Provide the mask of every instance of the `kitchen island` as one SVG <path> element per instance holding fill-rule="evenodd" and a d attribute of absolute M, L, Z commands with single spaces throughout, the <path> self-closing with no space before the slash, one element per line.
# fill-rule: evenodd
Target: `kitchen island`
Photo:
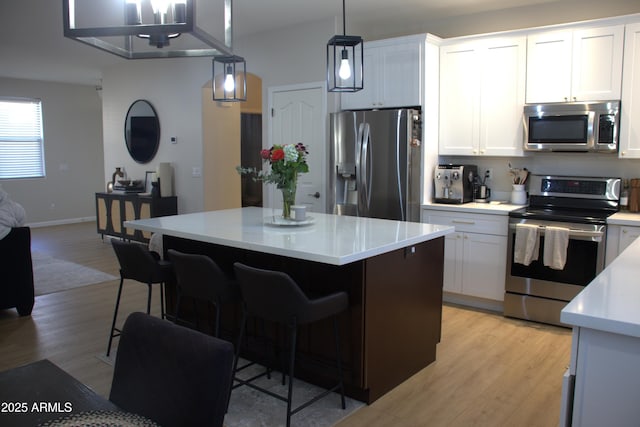
<path fill-rule="evenodd" d="M 637 425 L 640 418 L 640 408 L 637 397 L 640 389 L 640 295 L 639 275 L 640 239 L 636 239 L 579 294 L 561 311 L 561 322 L 574 326 L 570 367 L 565 375 L 561 421 L 560 425 L 589 426 L 616 425 Z"/>
<path fill-rule="evenodd" d="M 163 234 L 164 251 L 171 248 L 186 252 L 206 254 L 216 261 L 225 272 L 232 275 L 234 262 L 238 261 L 257 267 L 288 272 L 308 296 L 327 294 L 337 291 L 346 291 L 349 296 L 349 310 L 340 316 L 341 342 L 345 387 L 348 395 L 364 402 L 372 402 L 435 360 L 441 329 L 444 236 L 454 231 L 453 227 L 427 224 L 311 213 L 304 225 L 276 225 L 278 210 L 255 208 L 241 208 L 130 221 L 125 226 Z M 313 362 L 329 362 L 334 359 L 331 329 L 331 322 L 327 320 L 300 330 L 299 348 L 300 364 L 296 368 L 296 376 L 319 385 L 330 384 L 333 370 Z M 235 341 L 240 312 L 238 307 L 223 307 L 221 324 L 222 336 Z M 246 358 L 259 361 L 266 359 L 269 351 L 249 341 L 243 351 Z M 274 330 L 269 332 L 279 346 L 283 345 L 280 332 Z M 171 314 L 172 293 L 169 285 L 167 308 Z"/>

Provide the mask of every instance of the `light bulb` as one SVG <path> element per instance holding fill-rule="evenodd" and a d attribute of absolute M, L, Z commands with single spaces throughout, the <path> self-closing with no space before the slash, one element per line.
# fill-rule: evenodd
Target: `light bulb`
<path fill-rule="evenodd" d="M 346 49 L 342 51 L 342 57 L 341 62 L 338 73 L 339 77 L 343 80 L 349 79 L 351 76 L 351 70 L 348 58 L 348 53 Z"/>
<path fill-rule="evenodd" d="M 343 59 L 342 58 L 341 63 L 339 70 L 339 77 L 344 80 L 349 79 L 351 76 L 351 70 L 348 59 Z"/>
<path fill-rule="evenodd" d="M 170 0 L 151 0 L 151 4 L 152 8 L 154 14 L 159 13 L 159 12 L 165 14 L 167 13 L 171 2 Z"/>
<path fill-rule="evenodd" d="M 232 71 L 231 66 L 228 66 L 224 83 L 224 89 L 226 92 L 230 92 L 234 90 L 235 88 L 235 83 L 234 76 Z"/>

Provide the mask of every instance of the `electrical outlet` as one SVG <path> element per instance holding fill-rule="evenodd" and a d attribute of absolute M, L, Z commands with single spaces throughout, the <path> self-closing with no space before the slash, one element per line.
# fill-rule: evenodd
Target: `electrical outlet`
<path fill-rule="evenodd" d="M 493 179 L 493 168 L 488 168 L 486 171 L 485 175 L 486 179 L 490 180 Z"/>

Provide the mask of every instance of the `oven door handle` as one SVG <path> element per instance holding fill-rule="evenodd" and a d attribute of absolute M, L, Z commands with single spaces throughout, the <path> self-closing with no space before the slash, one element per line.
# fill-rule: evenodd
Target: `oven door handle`
<path fill-rule="evenodd" d="M 596 231 L 592 230 L 585 230 L 569 228 L 569 239 L 578 240 L 585 240 L 597 242 L 601 242 L 604 236 L 604 232 L 599 230 Z M 544 232 L 546 227 L 543 224 L 538 226 L 539 235 L 544 236 Z M 516 224 L 510 224 L 509 228 L 515 232 L 516 228 Z"/>

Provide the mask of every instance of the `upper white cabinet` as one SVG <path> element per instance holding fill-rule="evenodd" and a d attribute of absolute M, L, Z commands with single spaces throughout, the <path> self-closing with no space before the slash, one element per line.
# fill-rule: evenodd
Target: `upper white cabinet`
<path fill-rule="evenodd" d="M 423 86 L 422 82 L 425 35 L 419 35 L 382 40 L 364 43 L 363 58 L 364 73 L 363 78 L 363 90 L 352 93 L 343 93 L 341 97 L 341 105 L 343 110 L 358 109 L 367 109 L 421 106 Z"/>
<path fill-rule="evenodd" d="M 640 158 L 640 23 L 627 25 L 625 37 L 624 66 L 622 88 L 620 128 L 619 156 L 622 158 Z"/>
<path fill-rule="evenodd" d="M 549 32 L 529 35 L 528 42 L 526 89 L 526 103 L 608 100 L 620 99 L 621 93 L 622 67 L 624 36 L 624 25 L 597 28 L 589 28 Z"/>
<path fill-rule="evenodd" d="M 525 95 L 526 59 L 526 37 L 503 37 L 483 39 L 442 46 L 440 52 L 440 126 L 439 155 L 465 155 L 522 156 L 522 122 L 521 118 Z"/>

